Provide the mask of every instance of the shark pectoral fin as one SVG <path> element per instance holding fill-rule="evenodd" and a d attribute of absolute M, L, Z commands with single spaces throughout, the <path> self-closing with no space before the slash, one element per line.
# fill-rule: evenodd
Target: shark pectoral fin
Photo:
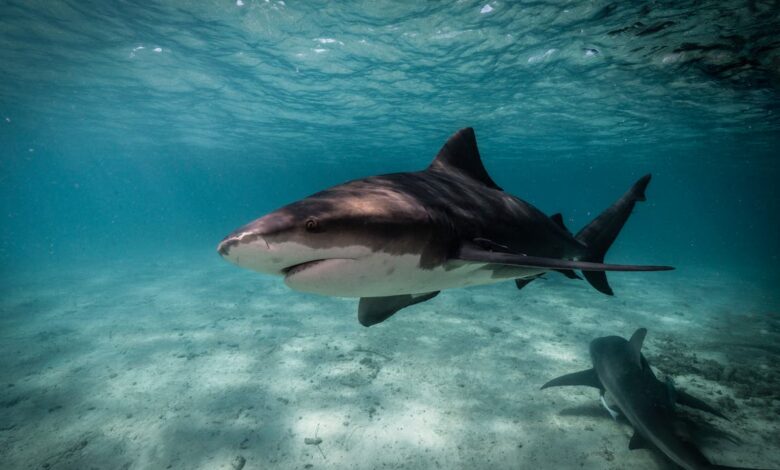
<path fill-rule="evenodd" d="M 635 265 L 621 265 L 592 262 L 567 260 L 563 259 L 539 257 L 513 253 L 498 252 L 487 250 L 473 243 L 467 243 L 462 245 L 458 254 L 453 258 L 464 261 L 500 264 L 548 270 L 566 270 L 577 269 L 585 272 L 592 271 L 654 271 L 671 270 L 673 267 L 663 266 Z"/>
<path fill-rule="evenodd" d="M 675 394 L 676 402 L 681 405 L 707 412 L 727 420 L 730 420 L 721 413 L 703 401 L 689 394 L 682 390 L 676 389 Z"/>
<path fill-rule="evenodd" d="M 641 350 L 643 343 L 647 333 L 647 328 L 638 328 L 631 337 L 629 341 L 630 349 L 634 363 L 641 369 L 643 368 L 643 364 Z"/>
<path fill-rule="evenodd" d="M 629 450 L 642 449 L 652 449 L 652 444 L 639 433 L 640 432 L 635 431 L 629 442 Z"/>
<path fill-rule="evenodd" d="M 421 294 L 407 294 L 394 296 L 378 297 L 364 297 L 360 299 L 358 310 L 358 320 L 364 326 L 368 327 L 382 322 L 401 309 L 412 305 L 426 301 L 438 295 L 439 291 Z"/>
<path fill-rule="evenodd" d="M 541 389 L 557 386 L 588 386 L 596 388 L 600 390 L 605 390 L 599 379 L 595 370 L 591 368 L 583 371 L 567 374 L 551 380 L 544 384 Z"/>

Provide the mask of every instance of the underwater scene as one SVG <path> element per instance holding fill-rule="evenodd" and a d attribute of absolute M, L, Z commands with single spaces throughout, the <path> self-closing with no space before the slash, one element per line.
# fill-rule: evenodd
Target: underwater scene
<path fill-rule="evenodd" d="M 0 469 L 651 469 L 780 468 L 780 3 L 776 0 L 587 1 L 57 0 L 0 0 Z"/>

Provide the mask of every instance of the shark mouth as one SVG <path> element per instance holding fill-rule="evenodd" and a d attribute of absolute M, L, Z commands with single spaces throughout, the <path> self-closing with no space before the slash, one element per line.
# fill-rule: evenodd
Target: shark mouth
<path fill-rule="evenodd" d="M 329 259 L 318 259 L 316 260 L 309 261 L 302 263 L 296 264 L 282 269 L 282 273 L 283 273 L 285 277 L 289 277 L 301 272 L 312 267 L 328 260 Z"/>
<path fill-rule="evenodd" d="M 344 260 L 353 260 L 356 258 L 326 258 L 322 259 L 317 259 L 293 265 L 282 269 L 281 272 L 284 276 L 286 280 L 303 272 L 315 267 L 325 265 L 324 268 L 326 269 L 339 266 Z M 326 274 L 323 270 L 320 274 Z M 330 264 L 329 262 L 335 262 Z"/>

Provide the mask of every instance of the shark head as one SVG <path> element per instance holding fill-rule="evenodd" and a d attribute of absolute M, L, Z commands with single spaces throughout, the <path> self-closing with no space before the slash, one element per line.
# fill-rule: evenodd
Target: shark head
<path fill-rule="evenodd" d="M 629 340 L 619 336 L 608 336 L 594 339 L 590 344 L 589 349 L 592 361 L 597 370 L 604 368 L 609 368 L 613 371 L 618 370 L 644 370 L 646 361 L 642 355 L 641 350 L 647 331 L 645 328 L 639 328 L 634 333 Z"/>
<path fill-rule="evenodd" d="M 590 357 L 595 362 L 606 358 L 625 355 L 628 347 L 628 341 L 620 336 L 607 336 L 594 339 L 590 342 L 589 349 Z"/>
<path fill-rule="evenodd" d="M 355 259 L 365 255 L 362 245 L 334 243 L 329 233 L 338 221 L 327 211 L 317 205 L 315 200 L 307 199 L 279 209 L 240 227 L 223 239 L 217 250 L 222 257 L 238 266 L 265 274 L 286 276 L 295 274 L 326 260 Z"/>
<path fill-rule="evenodd" d="M 487 206 L 469 195 L 501 190 L 491 179 L 481 162 L 473 130 L 466 127 L 449 139 L 425 171 L 382 175 L 353 181 L 333 187 L 281 208 L 241 227 L 222 240 L 217 250 L 224 258 L 241 267 L 268 274 L 284 276 L 286 285 L 296 290 L 343 297 L 375 297 L 433 292 L 445 288 L 473 284 L 466 271 L 480 268 L 485 262 L 466 268 L 461 265 L 445 265 L 456 249 L 457 237 L 464 229 L 456 229 L 448 213 L 460 206 L 456 201 L 465 199 L 466 206 L 467 232 L 474 231 L 481 214 L 491 212 Z M 479 282 L 491 282 L 491 273 L 486 271 Z"/>
<path fill-rule="evenodd" d="M 285 283 L 293 289 L 329 295 L 358 296 L 379 291 L 400 263 L 418 265 L 429 238 L 429 219 L 426 212 L 417 204 L 397 188 L 392 174 L 351 182 L 331 188 L 281 208 L 239 228 L 223 239 L 216 250 L 222 257 L 238 266 L 258 272 L 284 277 Z"/>

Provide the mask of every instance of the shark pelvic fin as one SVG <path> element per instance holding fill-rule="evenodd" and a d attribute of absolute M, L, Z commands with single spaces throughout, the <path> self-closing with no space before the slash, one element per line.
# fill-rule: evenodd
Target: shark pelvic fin
<path fill-rule="evenodd" d="M 441 149 L 434 160 L 427 169 L 446 172 L 451 171 L 457 171 L 493 189 L 502 190 L 491 178 L 485 168 L 482 162 L 477 145 L 475 134 L 473 129 L 469 127 L 460 130 L 450 137 Z"/>
<path fill-rule="evenodd" d="M 595 369 L 591 368 L 583 371 L 567 374 L 551 380 L 544 384 L 541 389 L 557 386 L 588 386 L 596 388 L 603 392 L 604 388 L 596 373 Z"/>
<path fill-rule="evenodd" d="M 631 337 L 629 341 L 629 346 L 632 357 L 635 364 L 641 369 L 643 368 L 643 364 L 641 350 L 647 332 L 647 328 L 638 328 Z"/>
<path fill-rule="evenodd" d="M 438 295 L 439 291 L 422 294 L 406 294 L 393 296 L 379 297 L 364 297 L 360 299 L 358 310 L 358 317 L 359 321 L 362 325 L 368 327 L 383 322 L 399 310 L 412 305 L 426 301 Z"/>

